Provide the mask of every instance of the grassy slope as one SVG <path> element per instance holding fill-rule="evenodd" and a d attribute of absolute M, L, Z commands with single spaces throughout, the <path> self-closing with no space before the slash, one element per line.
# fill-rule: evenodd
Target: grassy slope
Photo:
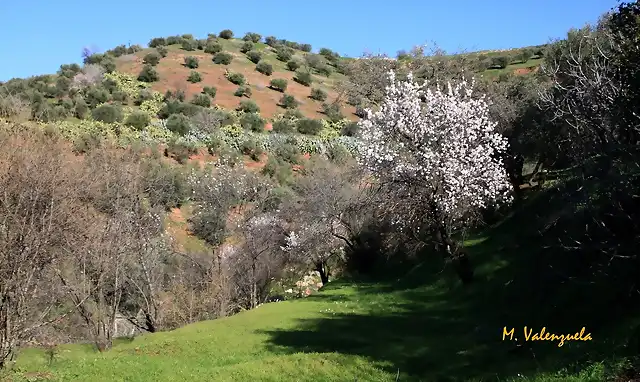
<path fill-rule="evenodd" d="M 544 210 L 562 213 L 562 198 L 551 190 L 528 199 L 526 208 L 466 243 L 477 266 L 479 282 L 470 289 L 463 289 L 446 273 L 440 274 L 441 264 L 435 262 L 422 265 L 398 279 L 394 277 L 387 282 L 343 281 L 333 282 L 320 293 L 307 299 L 267 304 L 232 317 L 194 324 L 174 331 L 143 336 L 119 343 L 107 354 L 97 354 L 87 345 L 63 346 L 50 367 L 44 350 L 25 349 L 19 358 L 14 379 L 24 376 L 70 381 L 248 381 L 394 381 L 399 370 L 399 381 L 522 380 L 518 373 L 537 381 L 601 381 L 603 369 L 599 363 L 585 369 L 585 362 L 607 360 L 618 353 L 636 319 L 621 320 L 616 314 L 614 304 L 589 295 L 590 291 L 567 284 L 557 285 L 535 277 L 547 259 L 534 234 L 539 228 L 531 219 L 531 214 Z M 503 326 L 516 327 L 516 337 L 525 325 L 540 328 L 544 326 L 554 333 L 574 332 L 584 326 L 592 333 L 593 342 L 567 342 L 561 349 L 553 342 L 527 342 L 518 352 L 512 342 L 502 340 Z M 574 362 L 582 366 L 568 369 L 570 376 L 552 374 Z M 531 284 L 534 279 L 543 284 Z"/>

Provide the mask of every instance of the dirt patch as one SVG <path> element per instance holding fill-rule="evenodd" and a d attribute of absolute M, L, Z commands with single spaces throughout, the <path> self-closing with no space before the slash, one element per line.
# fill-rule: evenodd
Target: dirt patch
<path fill-rule="evenodd" d="M 243 156 L 243 161 L 244 167 L 250 170 L 258 171 L 262 169 L 266 165 L 268 158 L 267 154 L 265 153 L 264 153 L 260 156 L 259 161 L 255 161 L 248 156 Z"/>
<path fill-rule="evenodd" d="M 525 75 L 531 73 L 536 72 L 540 69 L 539 68 L 538 66 L 531 66 L 533 67 L 521 68 L 514 70 L 514 74 L 519 75 Z"/>

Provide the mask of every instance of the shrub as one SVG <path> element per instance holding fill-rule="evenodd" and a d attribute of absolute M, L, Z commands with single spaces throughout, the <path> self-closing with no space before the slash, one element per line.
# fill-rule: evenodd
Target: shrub
<path fill-rule="evenodd" d="M 150 117 L 147 113 L 140 111 L 135 111 L 126 118 L 125 123 L 126 125 L 134 128 L 138 130 L 141 130 L 148 126 L 150 122 Z"/>
<path fill-rule="evenodd" d="M 222 45 L 218 43 L 213 41 L 208 41 L 204 49 L 204 53 L 215 54 L 221 52 L 223 49 Z"/>
<path fill-rule="evenodd" d="M 336 72 L 337 72 L 344 75 L 349 75 L 350 73 L 350 66 L 348 62 L 344 60 L 339 61 L 335 63 Z"/>
<path fill-rule="evenodd" d="M 533 55 L 533 51 L 531 49 L 525 48 L 520 50 L 517 56 L 518 60 L 523 63 L 527 62 Z"/>
<path fill-rule="evenodd" d="M 180 168 L 159 160 L 151 159 L 144 161 L 143 172 L 143 186 L 151 204 L 155 206 L 162 206 L 166 209 L 180 207 L 190 194 L 186 177 Z"/>
<path fill-rule="evenodd" d="M 265 121 L 260 116 L 257 112 L 247 112 L 241 117 L 240 122 L 241 125 L 244 129 L 249 130 L 256 132 L 259 132 L 264 130 Z"/>
<path fill-rule="evenodd" d="M 279 102 L 280 106 L 286 109 L 295 109 L 298 105 L 299 104 L 297 100 L 291 95 L 284 94 L 286 95 L 283 95 Z"/>
<path fill-rule="evenodd" d="M 265 75 L 269 76 L 273 73 L 273 69 L 272 65 L 263 61 L 260 61 L 256 66 L 256 71 L 257 71 Z"/>
<path fill-rule="evenodd" d="M 335 122 L 340 121 L 338 120 L 344 119 L 344 116 L 341 111 L 340 105 L 336 103 L 332 103 L 330 104 L 324 103 L 322 106 L 323 111 L 322 112 L 327 116 L 330 121 Z"/>
<path fill-rule="evenodd" d="M 276 47 L 278 43 L 278 39 L 274 36 L 267 36 L 265 39 L 265 44 L 273 48 L 275 48 Z"/>
<path fill-rule="evenodd" d="M 206 94 L 198 94 L 194 96 L 194 97 L 191 101 L 192 104 L 207 108 L 211 106 L 211 98 Z"/>
<path fill-rule="evenodd" d="M 186 51 L 193 51 L 197 49 L 197 45 L 198 45 L 197 41 L 190 39 L 183 39 L 181 43 L 181 48 Z"/>
<path fill-rule="evenodd" d="M 74 108 L 73 113 L 76 118 L 81 119 L 85 119 L 89 112 L 89 108 L 87 104 L 83 98 L 78 97 L 74 101 Z"/>
<path fill-rule="evenodd" d="M 284 112 L 283 117 L 289 119 L 293 119 L 297 120 L 305 117 L 304 116 L 304 115 L 300 110 L 296 109 L 289 109 Z"/>
<path fill-rule="evenodd" d="M 179 36 L 170 36 L 166 38 L 166 43 L 167 45 L 171 45 L 180 44 L 181 43 L 183 39 L 182 37 L 178 35 Z"/>
<path fill-rule="evenodd" d="M 343 126 L 341 130 L 341 135 L 346 136 L 355 137 L 357 134 L 359 130 L 359 126 L 357 122 L 350 122 Z"/>
<path fill-rule="evenodd" d="M 252 62 L 257 64 L 260 60 L 261 60 L 262 56 L 261 52 L 253 50 L 246 53 L 248 59 Z"/>
<path fill-rule="evenodd" d="M 317 65 L 316 68 L 315 68 L 318 73 L 326 77 L 328 77 L 331 75 L 332 71 L 329 65 L 323 64 L 319 64 L 321 65 Z"/>
<path fill-rule="evenodd" d="M 217 91 L 218 90 L 214 87 L 205 86 L 203 89 L 203 93 L 211 97 L 211 98 L 215 98 Z"/>
<path fill-rule="evenodd" d="M 297 129 L 299 133 L 311 135 L 317 135 L 323 128 L 323 123 L 319 120 L 311 119 L 307 118 L 303 118 L 298 121 L 297 125 Z"/>
<path fill-rule="evenodd" d="M 191 71 L 187 80 L 188 81 L 192 83 L 202 82 L 202 78 L 199 72 L 195 71 Z"/>
<path fill-rule="evenodd" d="M 110 57 L 105 57 L 100 64 L 105 70 L 106 73 L 112 73 L 116 68 L 116 64 L 114 58 Z"/>
<path fill-rule="evenodd" d="M 298 71 L 300 72 L 296 72 L 296 74 L 294 77 L 294 81 L 295 81 L 305 86 L 310 86 L 312 82 L 312 77 L 310 73 L 304 72 Z"/>
<path fill-rule="evenodd" d="M 183 34 L 180 36 L 184 39 L 191 40 L 195 39 L 194 38 L 193 34 Z"/>
<path fill-rule="evenodd" d="M 277 146 L 275 152 L 276 156 L 281 159 L 292 164 L 298 164 L 298 156 L 300 153 L 298 148 L 295 144 L 295 142 L 287 141 L 285 143 Z"/>
<path fill-rule="evenodd" d="M 165 150 L 165 155 L 168 156 L 170 152 L 179 163 L 184 164 L 191 155 L 197 153 L 197 148 L 194 144 L 186 142 L 182 142 L 175 140 L 171 140 L 168 144 Z"/>
<path fill-rule="evenodd" d="M 107 104 L 99 106 L 92 111 L 92 116 L 95 120 L 107 123 L 113 123 L 122 121 L 123 115 L 122 109 L 115 105 Z"/>
<path fill-rule="evenodd" d="M 247 32 L 243 38 L 244 41 L 250 41 L 254 43 L 259 43 L 262 37 L 260 34 L 251 32 Z"/>
<path fill-rule="evenodd" d="M 183 136 L 187 134 L 190 130 L 190 121 L 188 117 L 182 114 L 172 114 L 167 120 L 166 125 L 167 129 L 175 133 Z"/>
<path fill-rule="evenodd" d="M 159 37 L 151 39 L 148 45 L 151 48 L 156 48 L 160 46 L 164 46 L 167 45 L 167 42 L 165 38 L 161 37 Z"/>
<path fill-rule="evenodd" d="M 128 100 L 128 95 L 126 92 L 119 90 L 115 90 L 117 91 L 112 92 L 112 100 L 117 102 L 124 103 Z"/>
<path fill-rule="evenodd" d="M 224 30 L 223 30 L 219 33 L 219 37 L 225 39 L 229 39 L 233 38 L 234 35 L 232 30 L 226 29 Z"/>
<path fill-rule="evenodd" d="M 496 68 L 501 68 L 499 69 L 506 68 L 507 65 L 508 67 L 509 62 L 509 58 L 505 56 L 500 56 L 496 57 L 492 57 L 492 66 Z"/>
<path fill-rule="evenodd" d="M 270 87 L 275 90 L 282 92 L 286 91 L 288 83 L 289 82 L 285 79 L 272 79 L 270 82 Z"/>
<path fill-rule="evenodd" d="M 312 51 L 312 47 L 311 44 L 301 44 L 299 48 L 301 51 L 306 52 L 310 52 Z"/>
<path fill-rule="evenodd" d="M 253 43 L 249 41 L 245 41 L 241 46 L 240 48 L 240 52 L 242 53 L 246 53 L 250 51 L 254 48 L 254 44 Z"/>
<path fill-rule="evenodd" d="M 346 163 L 349 158 L 352 157 L 351 154 L 344 145 L 340 144 L 333 144 L 328 147 L 327 153 L 328 159 L 333 162 L 338 164 L 342 164 Z"/>
<path fill-rule="evenodd" d="M 217 52 L 213 57 L 213 62 L 216 64 L 229 65 L 234 57 L 232 55 L 226 52 Z"/>
<path fill-rule="evenodd" d="M 230 82 L 237 85 L 241 85 L 245 84 L 245 78 L 243 74 L 239 73 L 229 73 L 225 76 Z"/>
<path fill-rule="evenodd" d="M 292 71 L 296 71 L 301 66 L 299 62 L 296 60 L 289 60 L 286 65 L 288 70 Z"/>
<path fill-rule="evenodd" d="M 249 87 L 243 86 L 239 86 L 235 92 L 234 91 L 234 96 L 241 97 L 245 96 L 250 97 L 252 94 L 251 88 Z"/>
<path fill-rule="evenodd" d="M 286 118 L 282 118 L 282 119 L 276 121 L 272 124 L 272 128 L 274 132 L 279 133 L 292 133 L 296 131 L 296 126 L 295 122 L 291 119 Z"/>
<path fill-rule="evenodd" d="M 196 40 L 197 44 L 197 49 L 200 50 L 204 50 L 205 47 L 208 41 L 209 40 L 203 39 L 198 39 L 200 40 Z"/>
<path fill-rule="evenodd" d="M 258 106 L 254 101 L 250 100 L 242 100 L 237 108 L 238 111 L 243 111 L 246 113 L 258 113 L 260 112 L 260 108 Z"/>
<path fill-rule="evenodd" d="M 102 86 L 93 86 L 86 91 L 85 98 L 90 108 L 95 108 L 98 104 L 106 102 L 110 99 L 110 95 L 108 91 Z"/>
<path fill-rule="evenodd" d="M 253 161 L 259 161 L 261 156 L 264 152 L 258 141 L 255 138 L 249 137 L 242 142 L 240 148 L 243 154 L 250 156 Z"/>
<path fill-rule="evenodd" d="M 137 78 L 139 81 L 146 82 L 150 83 L 159 80 L 159 76 L 157 72 L 153 67 L 149 65 L 145 65 L 139 74 Z"/>
<path fill-rule="evenodd" d="M 319 101 L 325 101 L 327 98 L 327 93 L 323 90 L 318 88 L 314 88 L 311 90 L 310 97 L 310 98 Z"/>
<path fill-rule="evenodd" d="M 292 59 L 293 53 L 292 49 L 284 46 L 279 46 L 276 52 L 276 58 L 281 61 L 283 62 L 287 62 Z"/>
<path fill-rule="evenodd" d="M 157 53 L 162 57 L 164 58 L 165 57 L 168 55 L 168 50 L 166 46 L 158 46 L 156 49 Z"/>
<path fill-rule="evenodd" d="M 195 69 L 198 68 L 199 64 L 199 59 L 193 56 L 188 56 L 184 58 L 184 65 L 189 68 L 191 69 Z"/>
<path fill-rule="evenodd" d="M 156 66 L 160 61 L 161 57 L 158 53 L 154 52 L 153 52 L 146 54 L 143 59 L 143 63 L 147 65 L 154 66 Z"/>

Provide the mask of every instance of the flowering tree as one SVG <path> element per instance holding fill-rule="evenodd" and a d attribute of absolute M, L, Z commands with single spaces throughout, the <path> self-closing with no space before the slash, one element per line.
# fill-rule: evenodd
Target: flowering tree
<path fill-rule="evenodd" d="M 368 117 L 360 122 L 363 143 L 360 148 L 359 160 L 364 167 L 372 173 L 391 196 L 389 208 L 399 226 L 421 240 L 428 234 L 434 238 L 436 246 L 454 263 L 463 283 L 471 282 L 473 274 L 467 257 L 458 251 L 452 239 L 452 232 L 469 224 L 476 212 L 496 202 L 510 202 L 510 186 L 501 157 L 507 147 L 507 140 L 495 131 L 496 124 L 489 117 L 488 102 L 482 97 L 472 97 L 474 83 L 463 81 L 443 89 L 439 84 L 433 89 L 425 88 L 413 80 L 412 74 L 407 75 L 407 81 L 396 81 L 395 72 L 389 72 L 390 84 L 387 88 L 385 99 L 377 112 L 368 111 Z"/>

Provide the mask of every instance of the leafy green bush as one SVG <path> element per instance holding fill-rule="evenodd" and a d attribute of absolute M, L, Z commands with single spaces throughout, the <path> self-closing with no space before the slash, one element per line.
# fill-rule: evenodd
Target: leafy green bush
<path fill-rule="evenodd" d="M 149 159 L 143 162 L 143 185 L 150 202 L 152 206 L 162 206 L 167 209 L 180 207 L 185 201 L 190 194 L 186 176 L 179 167 L 172 165 L 160 160 Z"/>
<path fill-rule="evenodd" d="M 324 64 L 320 64 L 315 68 L 318 73 L 326 77 L 328 77 L 331 75 L 332 71 L 329 65 Z"/>
<path fill-rule="evenodd" d="M 190 40 L 194 40 L 194 38 L 193 34 L 183 34 L 180 36 L 184 39 Z"/>
<path fill-rule="evenodd" d="M 260 61 L 256 66 L 256 71 L 257 71 L 265 75 L 269 76 L 273 73 L 273 69 L 272 65 L 266 62 L 262 61 Z"/>
<path fill-rule="evenodd" d="M 161 57 L 158 53 L 154 52 L 150 52 L 144 56 L 143 61 L 144 64 L 152 66 L 156 66 L 160 61 Z"/>
<path fill-rule="evenodd" d="M 287 140 L 286 142 L 277 146 L 275 150 L 276 157 L 280 158 L 286 162 L 293 164 L 297 164 L 299 161 L 298 155 L 299 157 L 300 152 L 297 146 L 294 141 Z"/>
<path fill-rule="evenodd" d="M 299 71 L 298 73 L 297 71 L 294 77 L 294 81 L 295 81 L 305 86 L 310 86 L 312 82 L 312 77 L 310 73 L 306 72 Z"/>
<path fill-rule="evenodd" d="M 152 48 L 156 48 L 160 46 L 164 46 L 167 45 L 167 42 L 165 38 L 161 37 L 156 37 L 158 38 L 152 38 L 148 44 L 149 47 Z"/>
<path fill-rule="evenodd" d="M 105 57 L 100 64 L 105 70 L 106 73 L 111 73 L 115 71 L 116 69 L 116 63 L 113 57 Z"/>
<path fill-rule="evenodd" d="M 298 121 L 297 125 L 297 129 L 299 133 L 303 134 L 312 135 L 317 135 L 323 128 L 323 123 L 319 120 L 311 119 L 307 118 L 303 118 Z"/>
<path fill-rule="evenodd" d="M 293 71 L 295 71 L 300 68 L 301 64 L 296 60 L 289 60 L 286 65 L 288 70 Z"/>
<path fill-rule="evenodd" d="M 296 109 L 289 109 L 284 112 L 283 117 L 289 119 L 293 119 L 297 120 L 305 117 L 304 116 L 304 115 L 300 110 Z"/>
<path fill-rule="evenodd" d="M 283 95 L 279 102 L 280 106 L 286 109 L 295 109 L 298 105 L 299 104 L 297 100 L 291 95 L 284 94 L 286 95 Z"/>
<path fill-rule="evenodd" d="M 330 104 L 324 103 L 322 106 L 322 110 L 323 114 L 325 114 L 331 122 L 336 122 L 341 120 L 344 119 L 344 115 L 342 114 L 340 105 L 336 103 L 332 103 Z"/>
<path fill-rule="evenodd" d="M 348 61 L 344 60 L 339 60 L 339 61 L 335 63 L 336 72 L 337 72 L 344 75 L 349 75 L 351 66 L 349 65 Z"/>
<path fill-rule="evenodd" d="M 323 90 L 318 88 L 314 88 L 311 90 L 310 97 L 310 98 L 319 101 L 325 101 L 327 98 L 327 93 Z"/>
<path fill-rule="evenodd" d="M 283 62 L 287 62 L 292 59 L 293 53 L 292 49 L 284 46 L 279 46 L 276 51 L 276 58 L 281 61 Z"/>
<path fill-rule="evenodd" d="M 121 122 L 123 118 L 123 113 L 122 109 L 118 106 L 109 104 L 104 104 L 99 106 L 92 111 L 92 116 L 95 120 L 107 123 Z"/>
<path fill-rule="evenodd" d="M 527 48 L 524 48 L 520 50 L 517 55 L 517 59 L 522 63 L 524 63 L 528 61 L 533 55 L 533 51 L 531 49 Z"/>
<path fill-rule="evenodd" d="M 240 50 L 241 53 L 246 53 L 254 49 L 254 44 L 250 41 L 246 41 L 241 45 Z"/>
<path fill-rule="evenodd" d="M 327 151 L 327 155 L 330 161 L 338 164 L 342 164 L 346 163 L 348 159 L 352 157 L 348 149 L 342 144 L 337 144 L 337 143 L 329 146 Z"/>
<path fill-rule="evenodd" d="M 260 112 L 260 108 L 258 106 L 254 101 L 250 100 L 242 100 L 237 108 L 238 111 L 243 111 L 246 113 L 258 113 Z"/>
<path fill-rule="evenodd" d="M 188 56 L 184 58 L 184 65 L 189 68 L 191 69 L 195 69 L 198 68 L 199 64 L 199 59 L 193 56 Z"/>
<path fill-rule="evenodd" d="M 509 58 L 505 56 L 500 56 L 496 57 L 492 57 L 492 66 L 500 69 L 505 68 L 508 66 L 509 62 Z"/>
<path fill-rule="evenodd" d="M 169 45 L 181 44 L 182 40 L 183 40 L 182 36 L 177 35 L 175 36 L 170 36 L 166 38 L 166 44 Z"/>
<path fill-rule="evenodd" d="M 139 74 L 137 78 L 140 81 L 150 83 L 150 82 L 154 82 L 159 80 L 159 76 L 158 72 L 154 69 L 154 67 L 149 65 L 145 65 Z"/>
<path fill-rule="evenodd" d="M 164 58 L 165 57 L 168 55 L 168 50 L 166 46 L 158 46 L 156 49 L 157 53 L 162 57 Z"/>
<path fill-rule="evenodd" d="M 85 119 L 87 116 L 89 112 L 89 108 L 87 104 L 83 98 L 79 97 L 78 97 L 74 99 L 74 108 L 73 113 L 76 118 L 81 119 Z"/>
<path fill-rule="evenodd" d="M 197 41 L 196 39 L 197 45 L 197 49 L 200 50 L 204 50 L 205 46 L 206 47 L 208 40 L 204 39 L 198 39 Z"/>
<path fill-rule="evenodd" d="M 288 81 L 286 79 L 282 79 L 278 78 L 279 79 L 272 79 L 270 82 L 270 87 L 275 90 L 282 92 L 286 91 L 288 85 Z"/>
<path fill-rule="evenodd" d="M 184 164 L 188 159 L 192 155 L 197 153 L 197 147 L 193 143 L 175 140 L 170 141 L 165 149 L 165 155 L 169 157 L 169 153 L 173 154 L 174 157 L 179 163 Z"/>
<path fill-rule="evenodd" d="M 357 122 L 350 122 L 343 126 L 341 130 L 341 135 L 345 136 L 356 137 L 359 131 L 359 126 Z"/>
<path fill-rule="evenodd" d="M 253 50 L 246 53 L 248 59 L 252 62 L 257 64 L 257 63 L 261 60 L 262 56 L 261 52 Z"/>
<path fill-rule="evenodd" d="M 300 45 L 299 49 L 304 52 L 310 52 L 312 51 L 312 47 L 311 44 L 307 44 L 305 43 Z"/>
<path fill-rule="evenodd" d="M 167 129 L 175 133 L 183 136 L 187 134 L 190 130 L 190 121 L 188 117 L 182 114 L 173 114 L 166 120 L 166 125 Z"/>
<path fill-rule="evenodd" d="M 250 41 L 254 43 L 259 43 L 262 37 L 260 34 L 251 32 L 247 32 L 243 38 L 244 41 Z"/>
<path fill-rule="evenodd" d="M 116 90 L 112 92 L 112 100 L 121 103 L 126 103 L 128 99 L 128 94 L 125 92 L 120 90 Z"/>
<path fill-rule="evenodd" d="M 285 118 L 283 118 L 276 121 L 272 124 L 272 130 L 277 133 L 292 133 L 296 131 L 296 126 L 295 122 L 291 119 Z"/>
<path fill-rule="evenodd" d="M 206 94 L 198 94 L 194 96 L 194 97 L 191 101 L 192 104 L 207 108 L 211 106 L 211 98 Z"/>
<path fill-rule="evenodd" d="M 244 129 L 249 130 L 256 132 L 260 132 L 264 130 L 265 120 L 261 118 L 259 114 L 255 112 L 246 112 L 240 119 L 240 124 Z"/>
<path fill-rule="evenodd" d="M 147 113 L 140 111 L 136 110 L 127 117 L 125 121 L 125 125 L 132 127 L 138 130 L 141 130 L 148 126 L 150 122 L 150 117 Z"/>
<path fill-rule="evenodd" d="M 204 49 L 204 53 L 215 54 L 221 52 L 222 52 L 223 48 L 221 44 L 214 41 L 208 41 Z"/>
<path fill-rule="evenodd" d="M 229 73 L 225 76 L 230 82 L 237 85 L 241 85 L 245 84 L 246 80 L 243 74 L 233 72 L 235 73 Z"/>
<path fill-rule="evenodd" d="M 229 65 L 234 57 L 232 55 L 226 52 L 217 52 L 213 57 L 213 62 L 216 64 Z"/>
<path fill-rule="evenodd" d="M 212 98 L 215 98 L 217 91 L 218 90 L 214 87 L 205 86 L 203 89 L 203 93 L 206 94 Z"/>
<path fill-rule="evenodd" d="M 250 97 L 251 97 L 252 93 L 251 88 L 247 86 L 239 86 L 234 93 L 234 96 L 241 97 L 245 96 Z"/>
<path fill-rule="evenodd" d="M 202 80 L 201 74 L 199 72 L 195 71 L 191 71 L 187 80 L 188 81 L 192 83 L 194 83 L 201 82 Z"/>
<path fill-rule="evenodd" d="M 242 141 L 240 148 L 243 154 L 250 156 L 252 160 L 256 161 L 260 161 L 260 157 L 264 152 L 264 151 L 259 143 L 254 137 L 249 137 Z"/>
<path fill-rule="evenodd" d="M 226 30 L 222 30 L 219 34 L 219 37 L 225 39 L 229 39 L 233 38 L 234 35 L 233 31 L 229 29 L 224 29 Z"/>
<path fill-rule="evenodd" d="M 276 47 L 278 43 L 278 39 L 274 36 L 267 36 L 265 39 L 265 44 L 273 48 L 275 48 Z"/>
<path fill-rule="evenodd" d="M 196 50 L 198 45 L 197 41 L 190 39 L 183 39 L 181 43 L 181 48 L 186 51 L 194 51 Z"/>

